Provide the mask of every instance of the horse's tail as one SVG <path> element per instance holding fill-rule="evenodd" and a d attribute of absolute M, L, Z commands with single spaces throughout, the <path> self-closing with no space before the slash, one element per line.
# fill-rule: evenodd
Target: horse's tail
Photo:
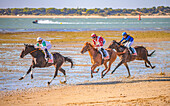
<path fill-rule="evenodd" d="M 68 57 L 64 57 L 65 61 L 67 61 L 71 63 L 71 69 L 73 67 L 73 63 L 72 59 L 71 59 Z"/>
<path fill-rule="evenodd" d="M 156 50 L 153 51 L 153 52 L 147 55 L 148 56 L 152 56 L 152 55 Z"/>

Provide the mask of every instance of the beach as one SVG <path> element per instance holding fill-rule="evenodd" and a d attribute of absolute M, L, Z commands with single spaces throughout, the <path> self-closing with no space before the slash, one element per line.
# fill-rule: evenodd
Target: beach
<path fill-rule="evenodd" d="M 65 105 L 72 106 L 83 106 L 92 105 L 96 106 L 109 105 L 115 106 L 113 105 L 129 105 L 127 106 L 136 105 L 142 105 L 157 106 L 155 105 L 162 106 L 166 106 L 170 105 L 170 95 L 169 97 L 170 91 L 170 74 L 167 73 L 166 75 L 149 75 L 136 78 L 124 78 L 120 81 L 113 81 L 91 82 L 85 83 L 57 88 L 53 87 L 54 88 L 37 88 L 39 89 L 34 88 L 24 91 L 18 92 L 20 93 L 14 92 L 0 98 L 0 105 L 3 106 L 11 106 L 9 105 L 18 106 L 22 106 L 27 105 L 34 106 L 38 105 L 45 106 L 67 106 Z"/>
<path fill-rule="evenodd" d="M 80 51 L 85 41 L 86 42 L 91 42 L 91 38 L 89 37 L 91 33 L 96 33 L 103 36 L 107 42 L 105 48 L 106 48 L 112 40 L 120 40 L 122 31 L 86 31 L 74 32 L 40 31 L 38 32 L 10 32 L 0 33 L 0 50 L 1 56 L 0 61 L 1 65 L 0 70 L 1 73 L 0 78 L 1 83 L 0 84 L 0 106 L 20 106 L 27 105 L 34 106 L 38 105 L 45 106 L 70 106 L 75 105 L 86 106 L 93 105 L 97 106 L 110 105 L 112 106 L 117 105 L 129 105 L 127 106 L 136 105 L 146 105 L 153 106 L 157 105 L 166 106 L 170 105 L 170 68 L 169 53 L 170 35 L 169 31 L 126 31 L 135 37 L 135 42 L 134 46 L 139 45 L 146 46 L 150 54 L 152 50 L 156 50 L 156 53 L 148 59 L 157 67 L 154 69 L 144 67 L 144 62 L 138 61 L 130 62 L 129 65 L 131 72 L 132 76 L 129 78 L 127 78 L 127 71 L 123 66 L 118 69 L 115 73 L 111 75 L 110 72 L 103 79 L 99 76 L 103 68 L 101 66 L 98 74 L 94 74 L 94 78 L 90 78 L 90 70 L 91 64 L 90 59 L 88 53 L 81 55 Z M 30 80 L 30 74 L 24 80 L 20 81 L 18 79 L 25 73 L 29 66 L 31 62 L 31 57 L 27 56 L 23 59 L 19 58 L 19 54 L 23 48 L 23 44 L 26 43 L 32 44 L 36 43 L 36 39 L 39 35 L 41 37 L 51 41 L 53 47 L 51 51 L 59 51 L 62 55 L 71 57 L 75 63 L 73 69 L 70 68 L 70 64 L 63 64 L 64 68 L 67 69 L 67 84 L 62 84 L 58 81 L 62 81 L 63 75 L 59 73 L 59 75 L 55 79 L 50 86 L 47 86 L 47 83 L 54 73 L 53 68 L 39 69 L 34 70 L 34 79 Z M 110 69 L 113 70 L 119 61 L 118 57 Z"/>

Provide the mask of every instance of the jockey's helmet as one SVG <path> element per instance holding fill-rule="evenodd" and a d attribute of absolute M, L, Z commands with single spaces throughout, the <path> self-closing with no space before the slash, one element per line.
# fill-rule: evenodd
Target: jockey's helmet
<path fill-rule="evenodd" d="M 122 35 L 123 36 L 127 35 L 127 33 L 125 32 L 123 32 Z"/>
<path fill-rule="evenodd" d="M 96 35 L 97 34 L 93 33 L 91 35 L 92 38 L 96 37 Z"/>
<path fill-rule="evenodd" d="M 38 37 L 37 40 L 37 42 L 39 42 L 43 40 L 41 37 Z"/>

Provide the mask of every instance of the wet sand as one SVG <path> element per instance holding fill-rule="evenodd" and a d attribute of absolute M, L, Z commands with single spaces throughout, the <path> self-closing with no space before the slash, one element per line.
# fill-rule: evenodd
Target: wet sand
<path fill-rule="evenodd" d="M 33 106 L 39 105 L 44 106 L 59 106 L 64 105 L 62 106 L 69 105 L 69 106 L 76 105 L 95 105 L 99 106 L 106 105 L 129 105 L 127 106 L 136 105 L 142 105 L 157 106 L 155 105 L 162 106 L 166 106 L 170 105 L 170 74 L 166 74 L 168 75 L 149 75 L 138 78 L 133 78 L 131 79 L 125 78 L 120 81 L 109 81 L 95 82 L 91 82 L 79 84 L 57 88 L 38 88 L 39 90 L 33 88 L 30 90 L 26 92 L 16 93 L 16 92 L 11 94 L 7 96 L 3 96 L 0 100 L 0 105 L 3 106 L 13 105 L 13 106 L 17 105 L 18 106 L 28 105 Z"/>

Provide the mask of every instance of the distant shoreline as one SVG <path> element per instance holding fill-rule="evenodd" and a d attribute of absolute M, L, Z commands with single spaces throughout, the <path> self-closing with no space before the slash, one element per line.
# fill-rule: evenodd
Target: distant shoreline
<path fill-rule="evenodd" d="M 137 18 L 140 16 L 37 16 L 33 15 L 21 16 L 5 15 L 1 15 L 0 18 Z M 170 18 L 170 16 L 141 16 L 141 18 Z"/>

